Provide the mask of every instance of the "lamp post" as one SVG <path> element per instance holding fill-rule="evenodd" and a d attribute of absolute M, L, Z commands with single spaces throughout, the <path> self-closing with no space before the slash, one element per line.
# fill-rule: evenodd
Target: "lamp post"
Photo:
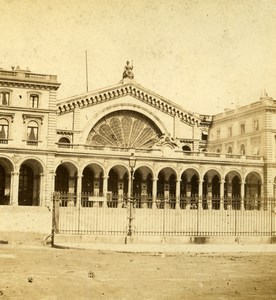
<path fill-rule="evenodd" d="M 133 206 L 134 202 L 133 195 L 133 182 L 134 178 L 133 173 L 134 175 L 134 169 L 136 165 L 136 157 L 135 159 L 133 152 L 131 156 L 129 159 L 130 172 L 131 178 L 130 194 L 129 201 L 129 224 L 128 233 L 127 235 L 131 237 L 132 235 L 133 228 L 132 227 L 133 217 L 134 219 L 133 212 Z"/>

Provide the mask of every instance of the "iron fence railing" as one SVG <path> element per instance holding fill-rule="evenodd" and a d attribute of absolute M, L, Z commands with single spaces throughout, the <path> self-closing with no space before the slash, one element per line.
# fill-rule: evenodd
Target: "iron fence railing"
<path fill-rule="evenodd" d="M 105 234 L 128 235 L 130 231 L 132 235 L 197 236 L 230 235 L 235 236 L 243 235 L 256 236 L 274 236 L 276 233 L 276 202 L 274 198 L 230 198 L 208 197 L 199 198 L 197 197 L 185 197 L 183 196 L 178 199 L 174 196 L 164 197 L 164 195 L 158 195 L 155 199 L 150 195 L 133 195 L 132 199 L 124 195 L 108 194 L 105 198 L 102 194 L 82 193 L 78 198 L 76 194 L 64 193 L 60 193 L 56 196 L 55 205 L 54 220 L 56 233 L 87 234 Z"/>

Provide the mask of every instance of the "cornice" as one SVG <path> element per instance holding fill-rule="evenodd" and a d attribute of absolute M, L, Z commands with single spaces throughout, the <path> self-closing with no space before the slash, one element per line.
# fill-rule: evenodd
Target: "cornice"
<path fill-rule="evenodd" d="M 15 79 L 12 80 L 0 78 L 0 86 L 6 87 L 10 87 L 15 88 L 13 87 L 22 88 L 35 89 L 35 88 L 43 90 L 56 90 L 59 88 L 60 84 L 61 83 L 55 83 L 31 81 L 27 81 Z"/>
<path fill-rule="evenodd" d="M 110 87 L 100 90 L 74 97 L 69 98 L 59 102 L 58 107 L 58 114 L 65 114 L 72 111 L 77 108 L 84 108 L 89 106 L 93 106 L 98 104 L 116 99 L 129 95 L 159 110 L 173 117 L 179 118 L 181 122 L 186 123 L 190 125 L 195 125 L 199 126 L 201 121 L 199 117 L 194 114 L 175 104 L 171 101 L 160 96 L 150 91 L 135 83 L 131 83 L 121 84 Z"/>

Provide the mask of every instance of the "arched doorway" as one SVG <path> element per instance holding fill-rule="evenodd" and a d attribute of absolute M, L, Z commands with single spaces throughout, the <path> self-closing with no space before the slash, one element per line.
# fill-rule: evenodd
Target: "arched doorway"
<path fill-rule="evenodd" d="M 8 204 L 7 201 L 7 199 L 5 195 L 5 188 L 6 176 L 6 172 L 3 166 L 0 165 L 0 205 Z"/>
<path fill-rule="evenodd" d="M 219 175 L 215 175 L 212 180 L 212 209 L 219 209 L 220 207 L 220 180 L 218 176 Z"/>
<path fill-rule="evenodd" d="M 19 178 L 19 186 L 18 201 L 18 205 L 31 206 L 35 204 L 34 199 L 34 174 L 33 170 L 30 166 L 26 165 L 23 164 L 20 169 Z"/>
<path fill-rule="evenodd" d="M 69 191 L 69 173 L 66 167 L 62 165 L 59 165 L 56 171 L 55 182 L 55 191 L 59 192 L 66 193 Z"/>

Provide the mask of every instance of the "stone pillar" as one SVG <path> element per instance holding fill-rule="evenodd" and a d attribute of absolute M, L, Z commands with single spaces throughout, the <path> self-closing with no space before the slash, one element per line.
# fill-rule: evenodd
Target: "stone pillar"
<path fill-rule="evenodd" d="M 14 206 L 18 206 L 18 201 L 19 185 L 19 172 L 12 172 L 11 174 L 12 188 L 11 190 L 12 192 L 11 196 L 11 200 L 10 204 Z"/>
<path fill-rule="evenodd" d="M 38 196 L 39 194 L 39 204 L 40 206 L 44 206 L 45 204 L 45 177 L 44 173 L 41 173 L 40 176 L 40 188 Z"/>
<path fill-rule="evenodd" d="M 203 180 L 199 180 L 198 183 L 198 209 L 202 210 L 203 208 L 202 204 L 203 194 Z"/>
<path fill-rule="evenodd" d="M 158 178 L 153 178 L 152 181 L 152 209 L 156 209 L 157 208 L 156 204 L 157 190 L 157 182 Z"/>
<path fill-rule="evenodd" d="M 76 207 L 80 207 L 81 203 L 82 189 L 82 179 L 83 175 L 78 175 L 77 178 L 77 192 Z"/>
<path fill-rule="evenodd" d="M 220 182 L 220 210 L 223 210 L 224 208 L 224 187 L 225 181 L 222 179 Z"/>
<path fill-rule="evenodd" d="M 241 210 L 244 210 L 244 206 L 245 192 L 245 182 L 246 181 L 242 180 L 241 185 Z"/>
<path fill-rule="evenodd" d="M 180 191 L 181 179 L 177 179 L 176 182 L 176 196 L 175 194 L 176 199 L 175 202 L 176 200 L 175 205 L 175 209 L 180 209 Z"/>
<path fill-rule="evenodd" d="M 228 178 L 226 185 L 227 201 L 227 210 L 231 210 L 232 206 L 232 181 L 229 179 Z"/>
<path fill-rule="evenodd" d="M 264 207 L 264 205 L 268 205 L 267 201 L 266 203 L 263 202 L 268 200 L 266 199 L 264 199 L 264 195 L 263 190 L 264 185 L 262 184 L 260 184 L 260 190 L 261 190 L 260 194 L 257 199 L 258 203 L 257 204 L 257 209 L 262 210 Z"/>
<path fill-rule="evenodd" d="M 106 207 L 107 207 L 107 196 L 108 180 L 108 176 L 104 176 L 103 179 L 103 196 L 105 200 L 104 201 L 103 206 Z"/>

